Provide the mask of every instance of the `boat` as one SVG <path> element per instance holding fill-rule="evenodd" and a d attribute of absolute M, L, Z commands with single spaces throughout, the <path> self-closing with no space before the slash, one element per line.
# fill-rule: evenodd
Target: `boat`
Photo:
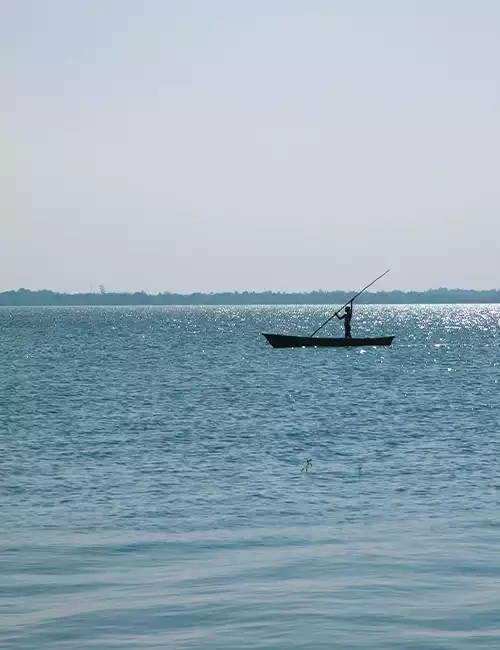
<path fill-rule="evenodd" d="M 366 286 L 324 322 L 309 336 L 303 336 L 262 333 L 273 348 L 321 347 L 358 347 L 381 346 L 390 346 L 395 338 L 394 336 L 371 337 L 365 338 L 326 338 L 316 337 L 316 334 L 322 329 L 336 316 L 350 304 L 352 309 L 352 302 L 376 282 L 390 272 L 387 270 Z"/>
<path fill-rule="evenodd" d="M 273 348 L 321 347 L 358 347 L 381 346 L 390 346 L 395 338 L 394 336 L 371 337 L 365 338 L 322 338 L 318 337 L 263 333 L 263 335 Z"/>

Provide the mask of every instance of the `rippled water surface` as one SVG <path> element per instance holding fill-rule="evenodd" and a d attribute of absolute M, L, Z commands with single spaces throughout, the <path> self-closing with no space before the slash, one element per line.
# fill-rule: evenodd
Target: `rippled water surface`
<path fill-rule="evenodd" d="M 451 649 L 500 648 L 500 409 L 500 306 L 358 307 L 352 324 L 355 335 L 396 334 L 393 347 L 361 350 L 319 349 L 272 350 L 259 332 L 309 333 L 327 316 L 326 307 L 0 309 L 0 585 L 0 647 L 16 649 L 77 648 L 273 649 L 380 648 Z M 307 459 L 313 459 L 309 472 L 301 471 Z"/>

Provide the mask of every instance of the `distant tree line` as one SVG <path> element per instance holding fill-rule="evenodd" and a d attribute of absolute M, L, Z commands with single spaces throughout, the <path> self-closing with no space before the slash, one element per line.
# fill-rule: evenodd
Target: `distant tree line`
<path fill-rule="evenodd" d="M 355 292 L 337 291 L 315 291 L 304 293 L 270 292 L 237 292 L 181 294 L 166 292 L 155 294 L 148 294 L 143 291 L 132 293 L 108 293 L 101 289 L 100 293 L 59 293 L 48 290 L 33 291 L 24 289 L 0 292 L 0 306 L 97 306 L 168 305 L 267 305 L 300 304 L 342 304 L 349 300 Z M 366 292 L 356 301 L 361 304 L 441 304 L 480 303 L 500 303 L 500 289 L 484 290 L 472 290 L 440 288 L 419 292 L 414 291 L 406 292 L 400 291 Z"/>

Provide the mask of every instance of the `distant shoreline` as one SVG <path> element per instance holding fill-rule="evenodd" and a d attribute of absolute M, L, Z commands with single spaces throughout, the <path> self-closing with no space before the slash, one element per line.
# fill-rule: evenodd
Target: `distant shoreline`
<path fill-rule="evenodd" d="M 35 291 L 20 289 L 0 293 L 0 306 L 153 306 L 228 305 L 313 305 L 346 303 L 357 291 L 270 292 L 232 292 L 180 294 L 167 292 L 155 294 L 149 294 L 144 292 L 126 293 L 61 293 L 45 290 Z M 500 290 L 472 290 L 439 288 L 421 292 L 409 291 L 366 292 L 357 299 L 357 304 L 491 304 L 500 303 Z"/>

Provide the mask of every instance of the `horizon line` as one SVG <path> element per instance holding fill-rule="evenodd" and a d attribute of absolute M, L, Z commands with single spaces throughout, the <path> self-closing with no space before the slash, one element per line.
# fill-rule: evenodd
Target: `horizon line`
<path fill-rule="evenodd" d="M 4 289 L 0 291 L 0 295 L 11 293 L 50 293 L 61 296 L 86 296 L 133 295 L 137 294 L 151 296 L 161 296 L 165 295 L 186 297 L 193 296 L 242 295 L 249 294 L 304 295 L 323 293 L 356 293 L 356 289 L 312 289 L 302 290 L 262 289 L 230 289 L 214 291 L 171 291 L 167 290 L 159 291 L 132 290 L 126 289 L 108 290 L 103 287 L 101 291 L 60 291 L 53 289 L 29 289 L 22 287 L 15 289 Z M 365 291 L 364 295 L 386 293 L 427 293 L 455 291 L 474 293 L 500 292 L 500 288 L 496 287 L 477 289 L 469 289 L 462 287 L 429 287 L 425 289 L 381 289 L 377 291 Z"/>
<path fill-rule="evenodd" d="M 239 290 L 195 291 L 184 292 L 167 290 L 152 292 L 141 290 L 108 290 L 103 287 L 101 291 L 61 291 L 50 289 L 29 289 L 22 287 L 15 289 L 0 290 L 0 295 L 26 293 L 48 293 L 61 296 L 80 296 L 144 295 L 153 297 L 166 296 L 177 296 L 181 297 L 230 295 L 239 296 L 248 294 L 253 295 L 275 295 L 279 296 L 290 295 L 341 294 L 357 293 L 355 289 L 327 289 L 297 290 L 275 290 L 271 289 Z M 483 293 L 500 292 L 500 288 L 495 287 L 476 289 L 457 287 L 432 287 L 420 290 L 416 289 L 389 289 L 373 291 L 365 291 L 363 295 L 371 295 L 397 293 L 402 294 L 420 294 L 442 292 Z"/>

